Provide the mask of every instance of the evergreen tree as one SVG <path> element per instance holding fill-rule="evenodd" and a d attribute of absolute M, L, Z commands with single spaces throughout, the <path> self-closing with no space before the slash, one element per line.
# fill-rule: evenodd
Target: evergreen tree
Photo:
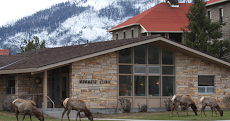
<path fill-rule="evenodd" d="M 186 25 L 185 28 L 187 28 L 188 31 L 186 31 L 183 27 L 182 29 L 184 33 L 184 40 L 183 42 L 184 44 L 202 51 L 208 53 L 212 55 L 220 58 L 224 58 L 230 51 L 230 42 L 227 40 L 219 40 L 223 35 L 221 29 L 224 24 L 225 26 L 225 23 L 219 22 L 211 22 L 211 21 L 206 15 L 206 2 L 203 1 L 205 0 L 193 0 L 194 4 L 191 5 L 188 13 L 186 13 L 189 23 L 187 27 Z"/>
<path fill-rule="evenodd" d="M 27 40 L 29 41 L 25 40 L 24 41 L 25 45 L 26 43 L 26 47 L 22 47 L 20 44 L 21 52 L 25 52 L 30 51 L 33 49 L 41 48 L 45 48 L 45 41 L 43 41 L 40 45 L 39 38 L 36 36 L 34 36 L 32 40 Z"/>

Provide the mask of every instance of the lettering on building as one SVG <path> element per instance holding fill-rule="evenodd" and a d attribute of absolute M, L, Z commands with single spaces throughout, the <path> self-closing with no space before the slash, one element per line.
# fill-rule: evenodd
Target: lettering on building
<path fill-rule="evenodd" d="M 79 80 L 79 84 L 110 84 L 110 80 L 95 80 L 81 79 L 83 80 Z"/>

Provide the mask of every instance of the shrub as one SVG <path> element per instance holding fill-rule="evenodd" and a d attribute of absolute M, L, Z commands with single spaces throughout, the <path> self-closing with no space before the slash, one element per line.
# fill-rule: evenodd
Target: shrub
<path fill-rule="evenodd" d="M 130 113 L 131 108 L 131 104 L 130 100 L 122 98 L 119 99 L 120 107 L 122 107 L 118 110 L 123 110 L 123 112 L 128 113 Z"/>

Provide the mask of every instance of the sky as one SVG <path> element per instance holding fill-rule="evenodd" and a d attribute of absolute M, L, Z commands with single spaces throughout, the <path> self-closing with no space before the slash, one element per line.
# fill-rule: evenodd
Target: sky
<path fill-rule="evenodd" d="M 57 3 L 59 3 L 64 2 L 69 0 L 1 0 L 0 5 L 0 26 L 4 25 L 13 21 L 15 21 L 21 18 L 32 14 L 44 9 L 48 8 L 53 5 Z"/>

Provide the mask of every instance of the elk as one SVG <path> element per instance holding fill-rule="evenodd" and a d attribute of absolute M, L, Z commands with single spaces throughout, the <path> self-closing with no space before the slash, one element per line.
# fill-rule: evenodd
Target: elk
<path fill-rule="evenodd" d="M 207 106 L 211 107 L 212 115 L 213 118 L 213 108 L 216 114 L 217 117 L 217 114 L 215 108 L 219 111 L 220 115 L 223 116 L 223 111 L 218 104 L 216 99 L 211 97 L 202 97 L 200 100 L 201 104 L 202 102 L 202 107 L 200 113 L 200 117 L 202 117 L 202 111 L 203 111 L 206 118 L 205 109 L 206 105 Z"/>
<path fill-rule="evenodd" d="M 177 112 L 177 116 L 179 117 L 177 109 L 179 105 L 184 105 L 186 108 L 186 113 L 188 117 L 188 108 L 191 106 L 192 109 L 196 116 L 197 114 L 197 107 L 195 103 L 190 95 L 176 94 L 178 95 L 174 95 L 172 98 L 172 102 L 173 104 L 171 108 L 171 115 L 173 118 L 173 110 L 175 109 Z"/>
<path fill-rule="evenodd" d="M 68 111 L 67 114 L 68 120 L 70 121 L 69 116 L 71 110 L 75 110 L 77 111 L 77 115 L 76 120 L 77 121 L 77 117 L 79 116 L 80 120 L 81 121 L 80 114 L 80 112 L 84 112 L 86 116 L 87 116 L 90 121 L 93 121 L 93 115 L 91 111 L 87 108 L 84 101 L 79 99 L 66 98 L 63 102 L 64 110 L 62 114 L 62 116 L 61 121 L 62 121 L 63 117 L 66 112 L 67 111 Z"/>
<path fill-rule="evenodd" d="M 19 113 L 23 113 L 24 114 L 23 119 L 22 121 L 24 120 L 25 116 L 26 115 L 30 115 L 30 120 L 32 121 L 31 116 L 31 114 L 34 114 L 40 121 L 44 121 L 44 117 L 40 110 L 36 107 L 36 105 L 33 101 L 21 99 L 18 98 L 16 99 L 12 102 L 14 106 L 17 120 L 18 121 L 18 115 Z"/>

